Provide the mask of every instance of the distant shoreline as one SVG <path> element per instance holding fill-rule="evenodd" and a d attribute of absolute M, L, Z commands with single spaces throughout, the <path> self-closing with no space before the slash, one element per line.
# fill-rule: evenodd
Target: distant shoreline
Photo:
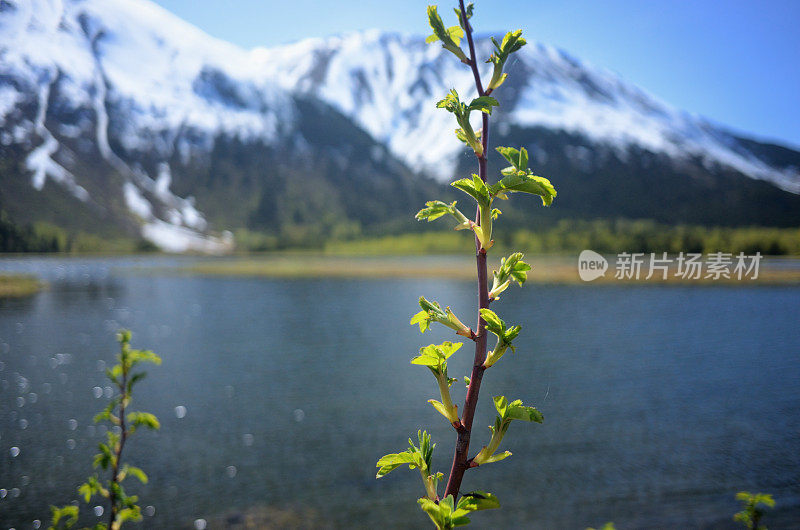
<path fill-rule="evenodd" d="M 447 255 L 431 258 L 408 256 L 375 256 L 279 255 L 216 260 L 198 263 L 176 269 L 181 273 L 211 276 L 285 278 L 443 278 L 459 280 L 471 280 L 475 278 L 474 266 L 469 260 Z M 591 282 L 584 282 L 578 277 L 577 256 L 544 256 L 530 255 L 528 260 L 533 267 L 528 276 L 528 282 L 540 284 L 623 285 L 661 286 L 666 285 L 724 285 L 731 286 L 800 285 L 800 260 L 771 258 L 764 260 L 757 279 L 706 279 L 692 280 L 676 278 L 671 270 L 667 280 L 655 279 L 645 280 L 646 269 L 639 280 L 617 279 L 613 269 L 608 270 L 604 276 Z M 494 260 L 489 264 L 496 268 L 499 260 Z M 775 266 L 788 263 L 798 266 Z"/>
<path fill-rule="evenodd" d="M 11 298 L 18 298 L 30 296 L 36 294 L 44 288 L 45 284 L 34 276 L 25 274 L 0 273 L 0 299 Z"/>

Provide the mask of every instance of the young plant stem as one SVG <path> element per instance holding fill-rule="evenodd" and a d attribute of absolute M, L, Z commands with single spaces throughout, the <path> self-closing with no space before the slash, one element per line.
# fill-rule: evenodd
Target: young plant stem
<path fill-rule="evenodd" d="M 129 398 L 126 391 L 127 387 L 127 379 L 128 373 L 123 352 L 123 356 L 122 365 L 123 367 L 121 384 L 119 385 L 121 396 L 119 417 L 121 430 L 120 439 L 115 452 L 115 461 L 112 468 L 111 487 L 109 489 L 110 519 L 108 529 L 115 530 L 120 527 L 115 525 L 118 510 L 117 506 L 116 485 L 118 485 L 118 476 L 121 457 L 128 433 L 125 421 L 125 413 L 127 402 Z"/>
<path fill-rule="evenodd" d="M 483 366 L 487 352 L 487 333 L 485 329 L 485 321 L 479 315 L 473 367 L 464 405 L 460 426 L 457 430 L 457 438 L 453 460 L 444 497 L 451 495 L 457 500 L 464 473 L 469 468 L 468 455 L 472 425 L 479 394 L 482 377 L 485 370 Z M 479 293 L 478 302 L 478 310 L 489 307 L 487 271 L 487 256 L 476 236 L 476 256 Z M 478 70 L 471 25 L 468 20 L 463 0 L 459 0 L 459 7 L 466 27 L 465 31 L 470 53 L 470 63 L 479 97 L 485 95 Z M 482 113 L 482 127 L 481 140 L 484 154 L 478 156 L 479 176 L 485 183 L 487 179 L 487 164 L 489 125 L 488 114 Z M 480 223 L 480 207 L 476 213 L 476 223 Z"/>

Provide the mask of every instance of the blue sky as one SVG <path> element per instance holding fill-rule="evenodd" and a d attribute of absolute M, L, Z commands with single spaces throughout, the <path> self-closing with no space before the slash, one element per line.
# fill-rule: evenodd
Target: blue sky
<path fill-rule="evenodd" d="M 669 103 L 756 136 L 800 147 L 800 0 L 671 0 L 658 2 L 650 0 L 547 0 L 478 0 L 473 25 L 482 32 L 522 28 L 527 38 L 559 46 L 577 58 L 611 69 Z M 312 36 L 323 36 L 349 31 L 373 28 L 421 34 L 427 31 L 425 12 L 426 1 L 339 0 L 328 2 L 305 0 L 229 0 L 225 2 L 193 0 L 156 0 L 159 4 L 212 35 L 246 47 L 279 45 Z M 440 12 L 457 3 L 439 1 Z"/>

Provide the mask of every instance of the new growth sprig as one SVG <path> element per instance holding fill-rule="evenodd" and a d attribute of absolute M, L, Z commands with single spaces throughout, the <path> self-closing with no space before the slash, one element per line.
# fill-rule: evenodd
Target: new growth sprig
<path fill-rule="evenodd" d="M 460 46 L 460 41 L 464 35 L 464 29 L 460 14 L 459 18 L 460 25 L 446 28 L 440 16 L 436 5 L 432 5 L 427 7 L 428 18 L 433 34 L 427 37 L 425 43 L 441 42 L 443 48 L 451 52 L 463 62 L 468 65 L 469 61 Z"/>
<path fill-rule="evenodd" d="M 543 205 L 550 206 L 558 193 L 548 179 L 533 174 L 528 168 L 528 151 L 523 147 L 518 150 L 511 147 L 498 147 L 497 151 L 512 165 L 500 170 L 504 177 L 489 188 L 492 196 L 500 199 L 507 200 L 507 194 L 518 192 L 533 194 L 541 197 Z"/>
<path fill-rule="evenodd" d="M 509 402 L 503 395 L 493 398 L 497 413 L 489 441 L 474 457 L 469 458 L 471 431 L 484 372 L 500 360 L 508 349 L 516 351 L 514 341 L 522 331 L 519 325 L 508 326 L 489 306 L 514 282 L 523 286 L 532 267 L 523 260 L 523 253 L 516 252 L 502 259 L 493 274 L 491 289 L 487 272 L 487 252 L 492 246 L 493 221 L 502 213 L 492 205 L 495 199 L 507 200 L 514 192 L 538 195 L 545 207 L 551 205 L 557 192 L 548 179 L 534 174 L 530 167 L 526 148 L 496 147 L 510 165 L 501 170 L 497 182 L 487 183 L 489 117 L 499 102 L 488 95 L 499 88 L 508 77 L 504 69 L 510 56 L 525 45 L 521 30 L 507 33 L 500 43 L 492 39 L 494 50 L 486 62 L 493 64 L 492 77 L 485 89 L 481 81 L 470 22 L 474 8 L 460 0 L 456 13 L 459 25 L 446 28 L 435 6 L 428 6 L 428 18 L 433 34 L 426 41 L 439 43 L 472 70 L 477 96 L 463 101 L 456 91 L 451 89 L 436 105 L 453 114 L 458 125 L 455 136 L 470 147 L 478 162 L 478 173 L 454 181 L 450 184 L 475 200 L 477 213 L 474 220 L 467 218 L 456 206 L 457 202 L 429 201 L 416 215 L 416 219 L 430 222 L 448 215 L 456 220 L 455 230 L 472 230 L 475 239 L 478 282 L 477 326 L 474 331 L 460 320 L 450 308 L 420 297 L 420 311 L 411 318 L 411 325 L 418 324 L 421 332 L 426 332 L 435 321 L 474 341 L 475 349 L 471 374 L 463 377 L 467 387 L 464 405 L 460 411 L 452 396 L 454 378 L 448 374 L 448 360 L 461 349 L 462 343 L 444 342 L 423 347 L 410 363 L 428 367 L 435 377 L 441 400 L 428 400 L 446 419 L 456 432 L 455 450 L 444 494 L 439 496 L 438 483 L 444 474 L 432 471 L 433 445 L 426 431 L 418 431 L 419 447 L 409 440 L 409 449 L 401 453 L 388 454 L 378 461 L 378 479 L 403 464 L 420 470 L 426 495 L 417 502 L 438 529 L 448 529 L 468 524 L 470 512 L 500 507 L 498 499 L 490 493 L 479 491 L 464 494 L 460 490 L 465 470 L 510 457 L 510 451 L 497 452 L 511 422 L 515 420 L 542 423 L 542 414 L 533 407 L 523 405 L 520 400 Z M 472 111 L 479 111 L 483 127 L 475 131 L 470 121 Z M 487 339 L 490 332 L 498 338 L 494 348 L 487 353 Z M 461 47 L 462 38 L 468 42 L 468 55 Z"/>
<path fill-rule="evenodd" d="M 506 33 L 500 45 L 493 36 L 491 40 L 495 48 L 494 52 L 486 62 L 494 64 L 493 75 L 487 87 L 487 92 L 490 92 L 498 88 L 505 80 L 508 74 L 502 71 L 508 58 L 511 54 L 518 50 L 527 43 L 521 36 L 523 30 L 518 30 Z"/>
<path fill-rule="evenodd" d="M 437 108 L 442 108 L 454 114 L 456 120 L 460 127 L 455 130 L 457 138 L 471 147 L 477 156 L 482 157 L 484 152 L 480 139 L 481 131 L 474 131 L 469 120 L 471 111 L 480 111 L 491 116 L 492 107 L 499 105 L 496 99 L 488 96 L 480 96 L 474 99 L 468 104 L 461 102 L 456 89 L 452 89 L 445 97 L 437 103 Z"/>
<path fill-rule="evenodd" d="M 130 410 L 134 386 L 146 376 L 146 372 L 134 372 L 135 367 L 143 363 L 161 364 L 161 358 L 151 351 L 130 348 L 131 332 L 123 329 L 116 336 L 121 349 L 117 357 L 117 364 L 106 370 L 106 375 L 118 392 L 103 410 L 94 417 L 94 423 L 107 423 L 106 440 L 98 444 L 99 452 L 93 458 L 93 466 L 111 474 L 106 481 L 98 474 L 93 474 L 77 491 L 87 504 L 95 496 L 103 497 L 108 506 L 109 522 L 95 524 L 94 530 L 106 529 L 119 530 L 126 521 L 138 521 L 142 518 L 137 496 L 127 494 L 122 484 L 126 478 L 133 477 L 145 485 L 149 479 L 143 470 L 122 462 L 123 450 L 128 439 L 141 427 L 156 430 L 161 426 L 156 416 L 150 413 Z M 68 505 L 60 508 L 52 507 L 52 522 L 50 528 L 71 528 L 78 522 L 79 510 L 78 505 Z"/>
<path fill-rule="evenodd" d="M 489 444 L 483 447 L 479 453 L 473 458 L 471 463 L 473 467 L 502 460 L 512 455 L 511 451 L 495 454 L 512 421 L 517 420 L 530 422 L 543 423 L 543 416 L 536 408 L 524 406 L 520 399 L 509 403 L 504 396 L 496 396 L 493 402 L 498 413 L 493 426 L 489 426 L 492 434 Z"/>
<path fill-rule="evenodd" d="M 464 343 L 458 343 L 446 342 L 440 345 L 436 345 L 432 344 L 420 349 L 420 355 L 411 360 L 411 364 L 427 366 L 434 375 L 438 384 L 442 401 L 441 402 L 431 399 L 429 401 L 434 407 L 438 411 L 449 420 L 452 425 L 457 428 L 460 423 L 457 406 L 452 403 L 449 389 L 452 384 L 457 379 L 448 377 L 447 370 L 447 359 L 461 347 Z"/>
<path fill-rule="evenodd" d="M 512 281 L 516 281 L 521 287 L 527 279 L 527 271 L 531 270 L 531 266 L 521 259 L 525 256 L 520 252 L 516 252 L 507 257 L 501 258 L 501 262 L 499 270 L 493 271 L 493 284 L 489 294 L 490 300 L 498 300 L 501 293 L 506 290 Z"/>
<path fill-rule="evenodd" d="M 488 368 L 495 364 L 505 353 L 508 348 L 512 348 L 512 352 L 517 352 L 512 342 L 519 334 L 521 330 L 520 326 L 515 326 L 507 327 L 504 321 L 502 320 L 490 309 L 482 308 L 480 311 L 481 318 L 486 322 L 485 329 L 497 336 L 497 342 L 495 348 L 487 354 L 483 367 Z"/>
<path fill-rule="evenodd" d="M 448 204 L 442 201 L 430 201 L 414 216 L 419 220 L 425 219 L 430 222 L 447 214 L 453 216 L 459 223 L 454 229 L 459 230 L 470 228 L 474 232 L 482 250 L 488 250 L 493 244 L 492 236 L 493 222 L 502 212 L 492 206 L 495 199 L 508 200 L 509 193 L 526 193 L 540 196 L 544 206 L 550 206 L 558 193 L 548 179 L 533 174 L 528 168 L 528 153 L 524 147 L 518 150 L 510 147 L 498 147 L 497 151 L 512 164 L 500 172 L 505 176 L 493 185 L 487 185 L 485 179 L 478 175 L 473 174 L 470 178 L 461 178 L 450 184 L 473 198 L 477 203 L 479 214 L 474 222 L 467 219 L 455 206 L 456 202 Z M 480 156 L 476 150 L 476 155 Z"/>
<path fill-rule="evenodd" d="M 454 330 L 459 335 L 469 338 L 474 338 L 475 335 L 470 328 L 461 322 L 451 310 L 449 306 L 443 310 L 437 302 L 429 302 L 423 295 L 419 300 L 419 304 L 422 310 L 411 318 L 410 325 L 418 324 L 421 332 L 423 333 L 429 329 L 432 322 L 437 322 Z"/>
<path fill-rule="evenodd" d="M 443 473 L 430 473 L 433 450 L 436 444 L 431 444 L 430 435 L 425 431 L 417 431 L 419 447 L 415 445 L 412 439 L 408 438 L 409 448 L 404 452 L 386 455 L 379 460 L 376 465 L 379 469 L 375 478 L 381 478 L 398 467 L 407 464 L 410 469 L 418 468 L 420 472 L 426 492 L 427 498 L 434 501 L 438 501 L 437 487 Z"/>

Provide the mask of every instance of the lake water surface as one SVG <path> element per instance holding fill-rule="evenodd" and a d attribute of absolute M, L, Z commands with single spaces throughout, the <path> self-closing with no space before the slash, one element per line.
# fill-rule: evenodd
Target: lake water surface
<path fill-rule="evenodd" d="M 48 506 L 73 501 L 102 435 L 91 419 L 104 405 L 104 369 L 115 356 L 114 332 L 122 326 L 134 330 L 133 347 L 153 349 L 164 358 L 137 390 L 134 407 L 155 413 L 163 423 L 159 433 L 139 431 L 126 449 L 127 459 L 150 474 L 149 485 L 128 487 L 140 495 L 145 528 L 189 528 L 203 518 L 211 529 L 260 510 L 306 521 L 307 525 L 341 528 L 429 528 L 414 500 L 423 493 L 418 473 L 401 469 L 375 481 L 375 462 L 382 454 L 404 450 L 407 437 L 426 427 L 437 441 L 434 466 L 448 472 L 455 433 L 425 400 L 437 397 L 434 379 L 424 368 L 408 364 L 421 345 L 455 339 L 440 328 L 422 336 L 407 323 L 420 295 L 451 305 L 458 315 L 473 311 L 473 282 L 416 279 L 286 280 L 190 276 L 169 270 L 197 258 L 150 257 L 107 259 L 16 259 L 0 261 L 0 270 L 31 271 L 50 281 L 50 288 L 29 299 L 0 300 L 0 528 L 32 529 L 34 520 L 47 520 Z M 513 423 L 504 443 L 514 457 L 467 473 L 462 491 L 485 489 L 499 496 L 503 509 L 473 515 L 474 528 L 583 528 L 614 520 L 618 528 L 727 528 L 737 507 L 733 494 L 743 489 L 773 493 L 780 508 L 764 520 L 770 528 L 800 528 L 800 287 L 527 286 L 508 290 L 494 310 L 523 327 L 515 356 L 509 354 L 485 375 L 473 439 L 473 453 L 487 440 L 494 413 L 489 397 L 500 393 L 536 406 L 545 414 L 544 425 Z M 468 375 L 472 353 L 468 344 L 450 362 L 450 376 Z M 456 403 L 463 403 L 464 384 L 453 384 Z"/>

